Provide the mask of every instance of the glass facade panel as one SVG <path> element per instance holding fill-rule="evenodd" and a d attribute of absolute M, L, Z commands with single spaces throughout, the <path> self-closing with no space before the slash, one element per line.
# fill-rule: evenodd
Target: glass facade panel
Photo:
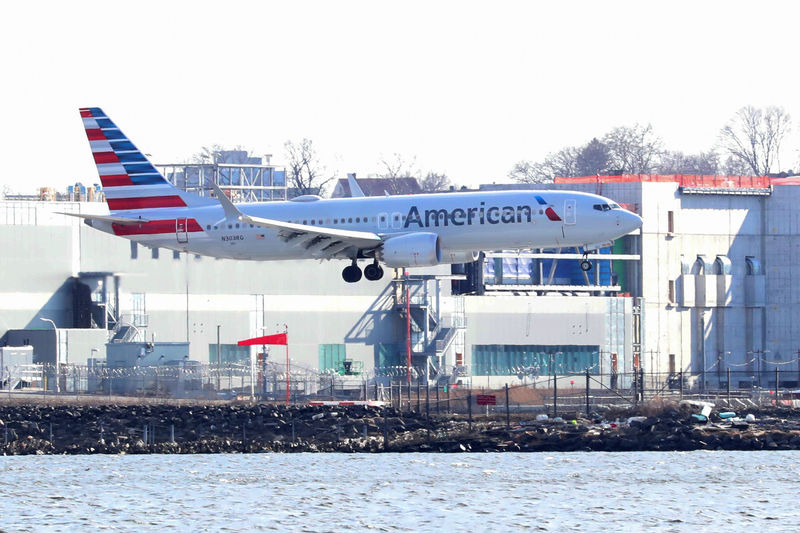
<path fill-rule="evenodd" d="M 473 375 L 516 375 L 520 373 L 528 374 L 532 372 L 538 375 L 547 375 L 555 372 L 560 375 L 572 373 L 583 373 L 588 368 L 592 374 L 597 374 L 599 370 L 599 346 L 595 345 L 472 345 L 472 359 Z"/>
<path fill-rule="evenodd" d="M 220 358 L 221 364 L 238 363 L 244 363 L 249 364 L 250 360 L 250 346 L 239 346 L 235 344 L 220 344 Z M 217 344 L 215 343 L 209 345 L 209 361 L 212 365 L 217 363 Z"/>
<path fill-rule="evenodd" d="M 345 344 L 319 344 L 319 371 L 323 372 L 327 370 L 339 371 L 346 357 L 346 349 Z"/>

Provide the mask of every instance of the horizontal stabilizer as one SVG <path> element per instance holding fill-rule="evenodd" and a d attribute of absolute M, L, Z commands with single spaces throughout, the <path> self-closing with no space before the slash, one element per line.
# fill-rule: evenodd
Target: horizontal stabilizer
<path fill-rule="evenodd" d="M 57 214 L 61 214 L 78 218 L 89 220 L 94 220 L 103 221 L 116 224 L 125 225 L 135 225 L 147 223 L 150 220 L 142 218 L 130 218 L 113 216 L 101 215 L 81 214 L 77 213 L 57 212 Z"/>

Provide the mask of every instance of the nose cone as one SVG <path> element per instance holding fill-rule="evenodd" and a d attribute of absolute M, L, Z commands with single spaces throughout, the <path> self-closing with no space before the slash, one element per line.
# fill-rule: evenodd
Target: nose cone
<path fill-rule="evenodd" d="M 621 222 L 621 226 L 624 231 L 624 234 L 627 234 L 638 229 L 642 226 L 642 219 L 637 215 L 627 210 L 623 210 L 620 214 Z"/>

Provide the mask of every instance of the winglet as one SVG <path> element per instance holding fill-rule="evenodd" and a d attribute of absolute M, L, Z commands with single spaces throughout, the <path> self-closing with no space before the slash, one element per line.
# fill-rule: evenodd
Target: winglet
<path fill-rule="evenodd" d="M 211 186 L 215 193 L 218 200 L 224 211 L 226 218 L 231 219 L 239 219 L 242 215 L 241 211 L 238 210 L 232 202 L 219 187 L 216 183 L 211 182 Z"/>
<path fill-rule="evenodd" d="M 347 173 L 348 181 L 350 192 L 350 197 L 366 197 L 356 180 L 356 173 Z"/>

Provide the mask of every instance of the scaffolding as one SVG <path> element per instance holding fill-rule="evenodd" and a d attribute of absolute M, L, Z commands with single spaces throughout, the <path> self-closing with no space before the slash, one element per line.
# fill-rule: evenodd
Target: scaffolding
<path fill-rule="evenodd" d="M 180 189 L 203 196 L 210 196 L 208 183 L 215 183 L 228 194 L 233 202 L 257 202 L 287 200 L 287 183 L 285 170 L 268 164 L 206 163 L 196 164 L 182 163 L 180 164 L 164 164 L 156 165 L 169 182 Z"/>
<path fill-rule="evenodd" d="M 463 295 L 454 298 L 454 307 L 447 321 L 442 309 L 441 286 L 442 281 L 462 280 L 466 277 L 462 275 L 403 275 L 394 279 L 394 309 L 406 323 L 406 350 L 398 355 L 400 360 L 406 363 L 408 378 L 432 384 L 451 382 L 453 377 L 463 370 L 463 359 L 464 333 L 466 326 Z"/>

